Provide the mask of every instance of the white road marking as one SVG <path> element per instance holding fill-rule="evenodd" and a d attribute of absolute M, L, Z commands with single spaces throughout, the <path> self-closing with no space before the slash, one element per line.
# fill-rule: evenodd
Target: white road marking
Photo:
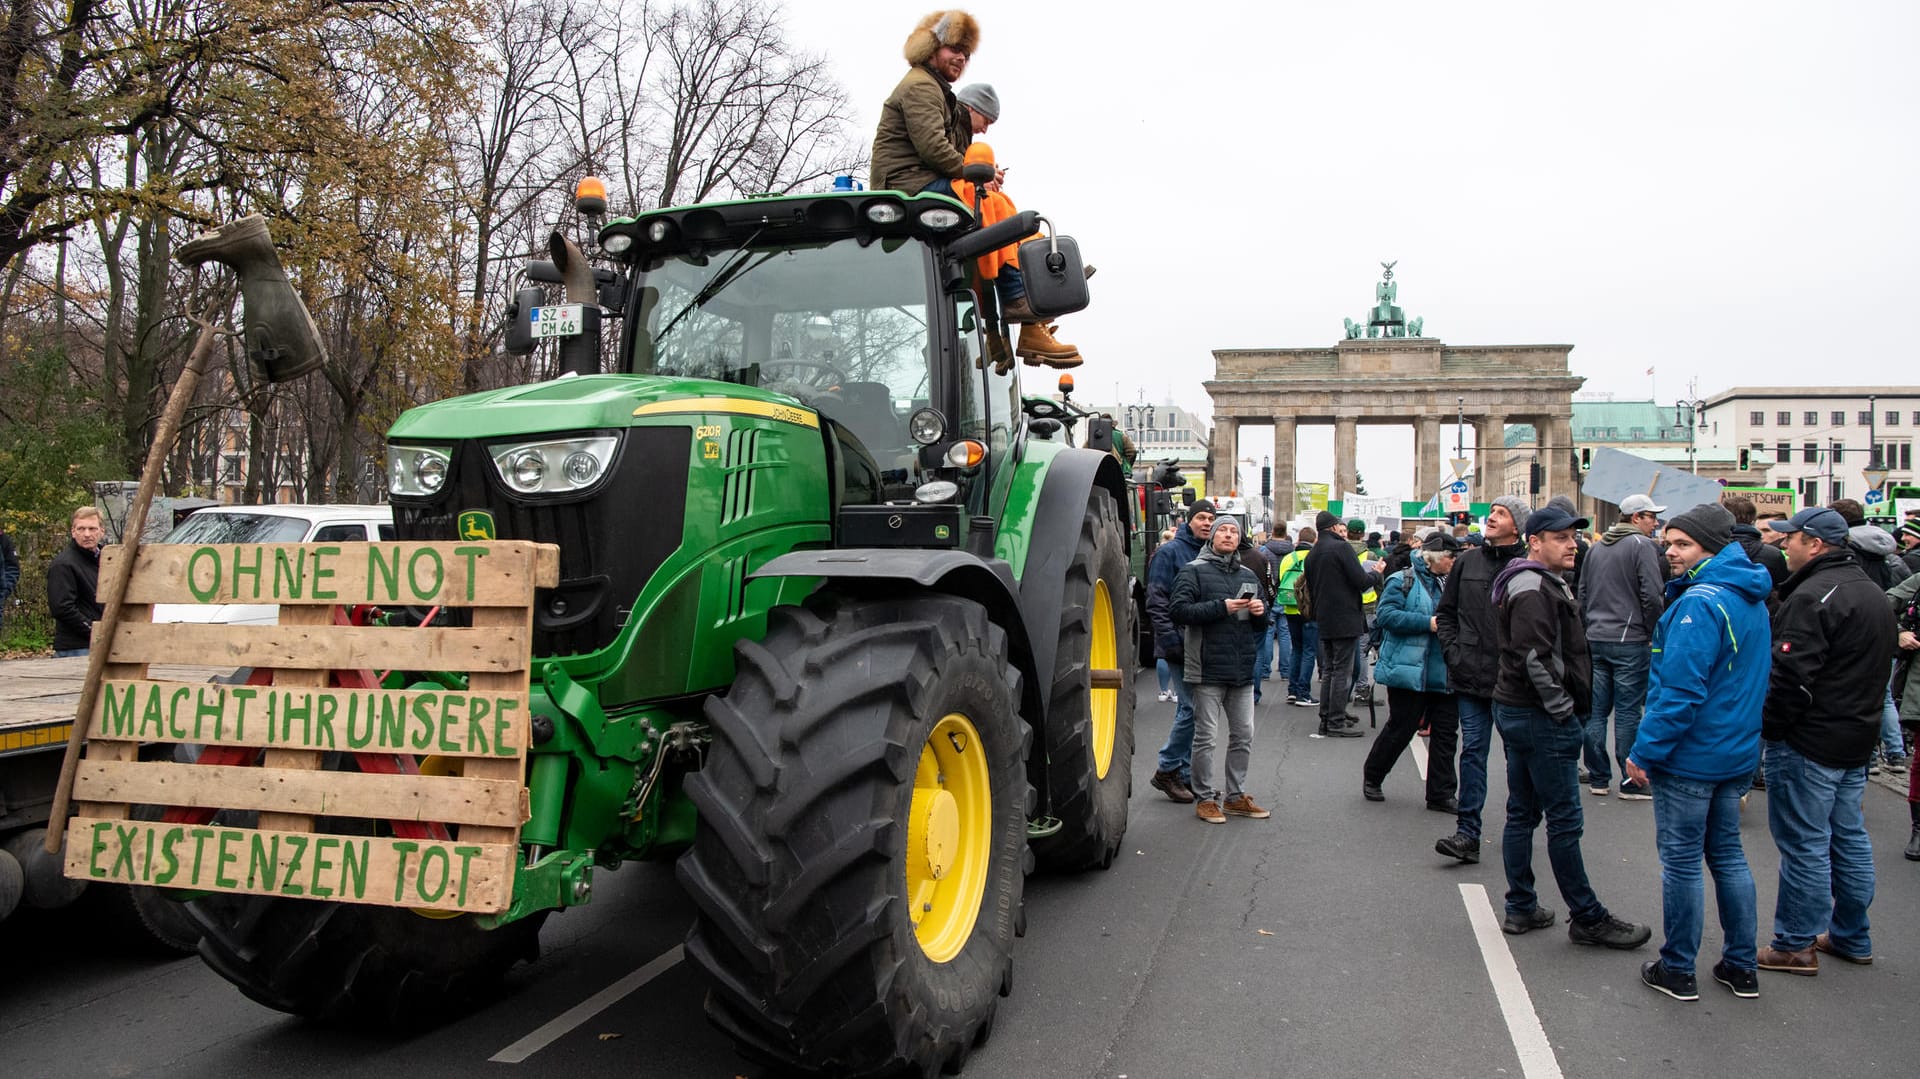
<path fill-rule="evenodd" d="M 1483 885 L 1462 883 L 1459 888 L 1481 954 L 1526 1079 L 1563 1079 L 1561 1070 L 1495 916 L 1494 910 Z"/>
<path fill-rule="evenodd" d="M 491 1062 L 520 1063 L 682 961 L 684 957 L 683 946 L 676 946 L 490 1057 Z"/>
<path fill-rule="evenodd" d="M 1429 756 L 1427 740 L 1416 735 L 1411 744 L 1412 755 L 1421 779 L 1425 780 L 1428 773 L 1428 762 Z"/>

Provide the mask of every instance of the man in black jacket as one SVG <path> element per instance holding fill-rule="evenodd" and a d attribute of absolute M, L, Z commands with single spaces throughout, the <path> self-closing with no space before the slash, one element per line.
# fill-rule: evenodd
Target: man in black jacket
<path fill-rule="evenodd" d="M 1172 670 L 1176 707 L 1168 737 L 1157 755 L 1156 770 L 1149 783 L 1173 801 L 1184 804 L 1195 801 L 1188 783 L 1193 727 L 1193 711 L 1190 692 L 1182 673 L 1184 658 L 1181 632 L 1170 616 L 1171 593 L 1180 569 L 1199 555 L 1209 543 L 1216 512 L 1212 502 L 1203 498 L 1189 506 L 1188 517 L 1172 538 L 1155 550 L 1148 569 L 1147 607 L 1154 634 L 1156 658 L 1166 660 Z"/>
<path fill-rule="evenodd" d="M 1347 538 L 1347 526 L 1331 513 L 1322 510 L 1315 523 L 1320 534 L 1306 560 L 1304 574 L 1314 618 L 1318 626 L 1318 661 L 1321 668 L 1320 737 L 1361 737 L 1357 718 L 1346 711 L 1352 684 L 1358 640 L 1369 632 L 1362 601 L 1363 593 L 1382 587 L 1381 562 L 1376 560 L 1362 564 Z"/>
<path fill-rule="evenodd" d="M 96 600 L 100 546 L 105 534 L 99 511 L 90 505 L 75 509 L 71 522 L 70 542 L 49 564 L 47 571 L 47 592 L 50 611 L 55 624 L 53 642 L 56 657 L 82 656 L 88 653 L 93 623 L 101 617 L 102 607 Z"/>
<path fill-rule="evenodd" d="M 1779 588 L 1780 606 L 1773 619 L 1773 663 L 1762 718 L 1763 757 L 1767 778 L 1769 826 L 1781 854 L 1772 945 L 1758 952 L 1761 969 L 1816 975 L 1819 951 L 1862 965 L 1872 958 L 1867 912 L 1875 887 L 1873 852 L 1865 829 L 1863 802 L 1868 764 L 1878 737 L 1886 680 L 1899 630 L 1884 593 L 1869 580 L 1850 544 L 1846 520 L 1831 508 L 1809 508 L 1769 528 L 1786 534 L 1785 553 L 1792 575 Z"/>
<path fill-rule="evenodd" d="M 1580 847 L 1584 816 L 1578 794 L 1577 765 L 1584 742 L 1582 720 L 1591 710 L 1592 671 L 1580 607 L 1562 575 L 1573 568 L 1577 553 L 1576 533 L 1589 523 L 1554 505 L 1530 514 L 1526 526 L 1528 557 L 1509 562 L 1493 582 L 1492 598 L 1497 614 L 1499 665 L 1493 697 L 1493 717 L 1502 737 L 1507 767 L 1508 801 L 1502 848 L 1507 884 L 1503 931 L 1516 935 L 1553 925 L 1555 912 L 1538 902 L 1532 863 L 1535 830 L 1545 818 L 1548 854 L 1556 884 L 1569 909 L 1569 938 L 1576 944 L 1635 949 L 1650 940 L 1651 928 L 1618 919 L 1600 902 L 1587 876 Z"/>
<path fill-rule="evenodd" d="M 1483 529 L 1484 545 L 1463 549 L 1446 579 L 1434 620 L 1447 664 L 1449 688 L 1455 691 L 1460 732 L 1457 832 L 1435 842 L 1436 852 L 1463 862 L 1478 863 L 1481 844 L 1481 816 L 1487 792 L 1487 770 L 1492 731 L 1491 703 L 1498 672 L 1496 617 L 1491 598 L 1492 581 L 1509 562 L 1526 554 L 1518 529 L 1532 511 L 1525 499 L 1511 495 L 1495 498 Z"/>
<path fill-rule="evenodd" d="M 1190 786 L 1197 801 L 1196 816 L 1207 823 L 1224 823 L 1227 814 L 1264 820 L 1270 813 L 1256 805 L 1244 789 L 1253 739 L 1253 674 L 1259 636 L 1268 631 L 1271 609 L 1262 601 L 1256 575 L 1240 562 L 1240 527 L 1236 518 L 1222 515 L 1213 526 L 1209 548 L 1178 572 L 1170 606 L 1172 620 L 1183 629 L 1184 674 L 1194 705 Z M 1225 799 L 1213 784 L 1212 766 L 1217 732 L 1223 724 L 1229 732 L 1225 766 Z"/>

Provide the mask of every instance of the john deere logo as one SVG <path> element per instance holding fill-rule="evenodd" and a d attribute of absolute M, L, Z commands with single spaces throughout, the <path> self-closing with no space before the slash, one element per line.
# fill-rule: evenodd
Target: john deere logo
<path fill-rule="evenodd" d="M 491 514 L 485 511 L 467 511 L 461 513 L 457 520 L 458 539 L 473 541 L 490 541 L 496 539 L 496 529 L 494 520 Z"/>

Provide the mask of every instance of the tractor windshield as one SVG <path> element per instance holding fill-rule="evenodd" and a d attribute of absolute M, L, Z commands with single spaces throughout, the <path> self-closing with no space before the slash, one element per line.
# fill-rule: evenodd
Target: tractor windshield
<path fill-rule="evenodd" d="M 884 401 L 901 417 L 929 396 L 927 247 L 911 238 L 888 238 L 865 243 L 849 238 L 811 245 L 736 249 L 670 256 L 638 276 L 632 372 L 709 379 L 766 387 L 833 412 L 832 405 L 859 398 L 863 410 Z"/>

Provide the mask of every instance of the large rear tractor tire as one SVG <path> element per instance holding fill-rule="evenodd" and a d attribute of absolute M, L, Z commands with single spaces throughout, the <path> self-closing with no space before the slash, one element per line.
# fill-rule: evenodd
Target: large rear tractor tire
<path fill-rule="evenodd" d="M 1061 871 L 1110 866 L 1126 832 L 1132 773 L 1134 699 L 1130 647 L 1135 638 L 1128 566 L 1115 502 L 1102 490 L 1093 491 L 1067 573 L 1044 743 L 1049 765 L 1052 813 L 1064 826 L 1054 835 L 1035 841 L 1035 853 L 1042 868 Z M 1119 689 L 1093 687 L 1091 673 L 1094 669 L 1119 669 L 1123 682 Z"/>
<path fill-rule="evenodd" d="M 1007 639 L 978 603 L 952 596 L 925 594 L 896 598 L 814 597 L 803 608 L 775 608 L 764 640 L 736 646 L 736 682 L 706 707 L 714 738 L 706 765 L 686 782 L 701 819 L 692 849 L 678 864 L 678 875 L 699 910 L 686 952 L 711 978 L 708 1014 L 750 1056 L 789 1071 L 835 1076 L 924 1075 L 958 1068 L 990 1031 L 998 997 L 1011 991 L 1011 950 L 1022 908 L 1031 793 L 1024 766 L 1030 734 L 1018 712 L 1019 674 L 1006 662 Z"/>
<path fill-rule="evenodd" d="M 497 994 L 502 977 L 518 962 L 536 959 L 544 911 L 494 930 L 482 930 L 472 916 L 436 917 L 405 909 L 294 899 L 218 895 L 188 903 L 202 934 L 199 953 L 207 964 L 256 1002 L 277 1010 L 317 1020 L 391 1029 L 426 1027 L 468 1013 Z"/>

